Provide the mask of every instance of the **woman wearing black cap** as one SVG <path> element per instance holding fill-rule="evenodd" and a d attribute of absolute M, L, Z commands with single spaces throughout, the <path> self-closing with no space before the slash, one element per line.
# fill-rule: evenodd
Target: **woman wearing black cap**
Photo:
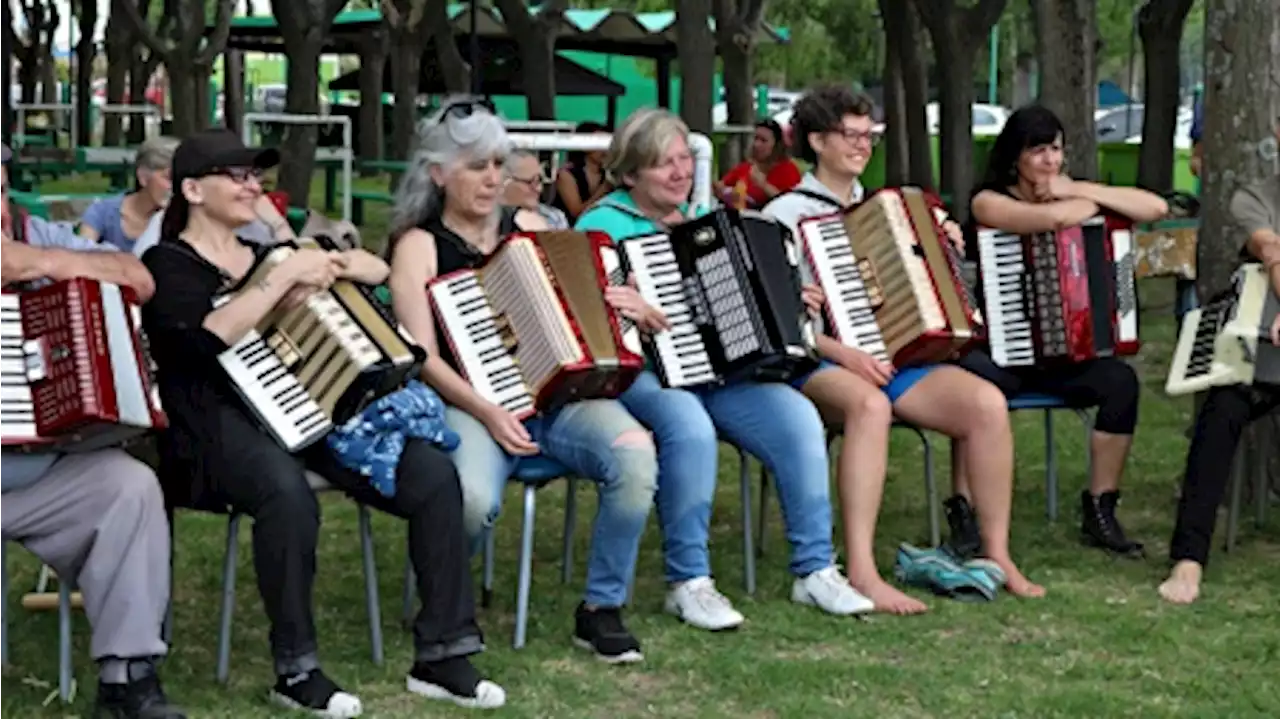
<path fill-rule="evenodd" d="M 277 151 L 246 148 L 232 132 L 213 130 L 192 135 L 179 146 L 173 160 L 174 195 L 162 223 L 161 241 L 142 258 L 158 282 L 154 299 L 144 307 L 144 324 L 159 371 L 159 388 L 171 424 L 160 440 L 162 482 L 171 505 L 241 512 L 254 517 L 253 548 L 259 588 L 271 623 L 270 638 L 278 678 L 271 696 L 281 704 L 327 717 L 356 717 L 362 710 L 359 698 L 343 691 L 320 670 L 311 603 L 320 509 L 303 469 L 311 469 L 357 500 L 409 520 L 409 554 L 417 574 L 423 606 L 414 625 L 416 660 L 407 679 L 409 691 L 471 707 L 496 707 L 506 702 L 502 688 L 481 678 L 467 657 L 484 649 L 476 622 L 458 478 L 448 455 L 425 441 L 409 438 L 396 466 L 396 492 L 384 497 L 365 478 L 340 466 L 323 441 L 294 456 L 261 431 L 229 382 L 217 358 L 280 303 L 297 302 L 341 277 L 372 284 L 386 280 L 388 265 L 365 251 L 329 252 L 300 248 L 254 285 L 244 286 L 270 249 L 237 240 L 234 230 L 255 217 L 254 205 L 261 193 L 260 172 L 278 162 Z M 214 309 L 214 298 L 224 294 L 233 298 Z"/>

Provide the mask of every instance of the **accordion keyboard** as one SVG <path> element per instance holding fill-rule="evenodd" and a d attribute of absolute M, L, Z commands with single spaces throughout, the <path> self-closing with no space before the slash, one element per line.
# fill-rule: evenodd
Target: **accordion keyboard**
<path fill-rule="evenodd" d="M 1269 279 L 1259 264 L 1244 266 L 1237 274 L 1233 289 L 1215 298 L 1203 307 L 1189 312 L 1184 319 L 1166 385 L 1166 393 L 1176 396 L 1203 391 L 1212 387 L 1231 384 L 1280 383 L 1280 353 L 1269 343 L 1269 330 L 1280 310 L 1280 300 L 1271 289 Z"/>
<path fill-rule="evenodd" d="M 892 337 L 913 333 L 908 328 L 916 328 L 915 333 L 945 328 L 946 321 L 938 298 L 934 291 L 934 281 L 923 257 L 917 253 L 917 238 L 904 199 L 896 193 L 877 193 L 852 214 L 853 226 L 849 232 L 857 238 L 866 238 L 866 259 L 870 260 L 884 294 L 885 303 L 880 311 L 880 325 L 884 334 Z M 884 236 L 892 238 L 892 242 L 870 242 L 869 238 Z"/>
<path fill-rule="evenodd" d="M 1025 281 L 1028 271 L 1024 263 L 1022 236 L 985 229 L 977 234 L 988 337 L 993 360 L 1000 366 L 1027 366 L 1035 364 L 1035 348 L 1033 338 L 1033 318 L 1027 313 L 1030 309 L 1024 301 Z"/>
<path fill-rule="evenodd" d="M 443 315 L 457 318 L 467 330 L 451 334 L 449 339 L 454 355 L 463 367 L 468 368 L 467 377 L 479 395 L 517 415 L 532 413 L 534 409 L 534 398 L 513 356 L 506 345 L 505 333 L 499 324 L 497 314 L 487 298 L 476 273 L 471 271 L 458 274 L 431 287 L 431 295 L 437 311 Z"/>
<path fill-rule="evenodd" d="M 667 235 L 655 235 L 650 237 L 629 240 L 621 245 L 627 256 L 627 264 L 635 275 L 639 293 L 646 298 L 653 298 L 655 307 L 665 314 L 673 327 L 668 331 L 657 333 L 653 338 L 658 362 L 669 386 L 678 387 L 714 382 L 717 377 L 711 365 L 711 360 L 698 326 L 706 319 L 697 314 L 699 310 L 691 305 L 686 297 L 685 284 L 679 270 L 670 240 Z"/>
<path fill-rule="evenodd" d="M 28 383 L 22 333 L 21 310 L 19 294 L 0 294 L 0 373 L 2 377 L 0 393 L 0 427 L 5 437 L 37 437 L 32 393 Z"/>
<path fill-rule="evenodd" d="M 833 323 L 832 334 L 843 343 L 853 346 L 884 361 L 888 361 L 887 349 L 875 318 L 873 301 L 858 265 L 845 226 L 843 213 L 800 225 L 799 230 L 811 271 L 826 295 L 829 320 Z"/>

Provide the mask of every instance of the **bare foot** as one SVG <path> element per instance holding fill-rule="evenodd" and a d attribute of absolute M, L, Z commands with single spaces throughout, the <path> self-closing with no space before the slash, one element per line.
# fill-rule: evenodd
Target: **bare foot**
<path fill-rule="evenodd" d="M 925 613 L 929 608 L 924 603 L 900 591 L 877 576 L 865 579 L 850 579 L 850 585 L 873 602 L 876 612 L 897 615 L 912 615 Z"/>
<path fill-rule="evenodd" d="M 1032 582 L 1022 574 L 1012 560 L 1006 559 L 1002 560 L 992 558 L 1004 572 L 1006 576 L 1005 589 L 1014 595 L 1023 598 L 1040 598 L 1046 595 L 1046 591 L 1043 587 Z"/>
<path fill-rule="evenodd" d="M 1184 560 L 1176 563 L 1172 570 L 1168 579 L 1159 586 L 1158 591 L 1162 598 L 1170 603 L 1184 605 L 1190 604 L 1198 600 L 1203 569 L 1201 565 L 1192 561 Z"/>

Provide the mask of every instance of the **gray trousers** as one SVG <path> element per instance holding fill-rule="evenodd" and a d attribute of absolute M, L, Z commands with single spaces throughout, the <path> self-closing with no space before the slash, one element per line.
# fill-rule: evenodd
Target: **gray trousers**
<path fill-rule="evenodd" d="M 121 450 L 113 449 L 62 457 L 35 484 L 6 493 L 0 501 L 0 523 L 4 541 L 16 541 L 58 572 L 60 577 L 73 577 L 83 596 L 86 614 L 93 629 L 91 655 L 96 660 L 112 657 L 128 659 L 161 656 L 167 651 L 161 635 L 170 588 L 170 536 L 161 490 L 153 470 Z"/>

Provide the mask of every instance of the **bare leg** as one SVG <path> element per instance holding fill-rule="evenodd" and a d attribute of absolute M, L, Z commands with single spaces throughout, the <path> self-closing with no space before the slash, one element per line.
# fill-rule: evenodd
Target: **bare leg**
<path fill-rule="evenodd" d="M 1006 588 L 1015 595 L 1026 597 L 1041 597 L 1046 591 L 1025 577 L 1012 560 L 1009 548 L 1013 485 L 1013 442 L 1005 397 L 995 386 L 958 367 L 942 366 L 927 375 L 898 400 L 894 408 L 898 415 L 915 424 L 941 432 L 960 441 L 962 459 L 979 520 L 985 554 L 1003 569 L 1007 577 Z"/>
<path fill-rule="evenodd" d="M 1133 435 L 1121 435 L 1095 431 L 1091 439 L 1093 463 L 1090 490 L 1093 495 L 1098 496 L 1106 492 L 1118 490 L 1123 471 L 1133 439 Z"/>
<path fill-rule="evenodd" d="M 873 547 L 877 519 L 881 503 L 886 472 L 889 430 L 892 422 L 892 410 L 884 392 L 851 372 L 833 367 L 816 374 L 803 386 L 803 392 L 815 402 L 826 420 L 843 423 L 844 441 L 838 468 L 837 479 L 850 584 L 874 603 L 877 611 L 894 614 L 916 614 L 926 611 L 926 605 L 896 589 L 882 579 L 876 568 Z"/>
<path fill-rule="evenodd" d="M 1158 590 L 1162 598 L 1173 604 L 1190 604 L 1196 601 L 1199 597 L 1203 568 L 1199 563 L 1189 560 L 1182 560 L 1175 564 L 1168 578 L 1160 585 Z"/>

